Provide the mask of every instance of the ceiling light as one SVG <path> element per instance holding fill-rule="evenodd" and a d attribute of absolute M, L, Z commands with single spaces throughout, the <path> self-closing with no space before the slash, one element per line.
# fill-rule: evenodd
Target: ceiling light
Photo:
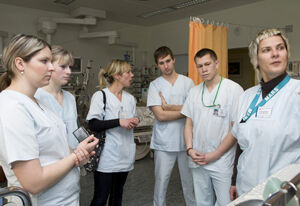
<path fill-rule="evenodd" d="M 170 12 L 174 10 L 173 8 L 167 7 L 168 8 L 164 8 L 154 11 L 140 15 L 140 17 L 145 18 L 151 17 L 156 15 L 160 15 L 161 14 Z"/>
<path fill-rule="evenodd" d="M 55 0 L 54 3 L 62 4 L 67 5 L 68 5 L 74 1 L 76 0 Z"/>
<path fill-rule="evenodd" d="M 206 2 L 210 0 L 192 0 L 190 1 L 185 2 L 175 5 L 171 7 L 175 9 L 180 9 L 192 6 L 199 4 L 205 3 Z"/>
<path fill-rule="evenodd" d="M 211 0 L 191 0 L 189 1 L 188 1 L 178 4 L 169 7 L 163 8 L 158 10 L 143 14 L 139 15 L 138 17 L 146 18 L 170 12 L 180 9 L 186 8 L 187 7 L 194 6 L 200 4 L 206 3 L 207 2 Z"/>

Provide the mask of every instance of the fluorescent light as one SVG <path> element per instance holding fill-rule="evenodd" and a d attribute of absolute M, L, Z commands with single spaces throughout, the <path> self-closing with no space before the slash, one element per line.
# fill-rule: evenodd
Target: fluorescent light
<path fill-rule="evenodd" d="M 145 18 L 151 17 L 156 15 L 160 15 L 161 14 L 170 12 L 174 10 L 173 8 L 167 7 L 165 8 L 164 8 L 154 11 L 140 15 L 140 17 Z"/>
<path fill-rule="evenodd" d="M 76 0 L 55 0 L 54 3 L 65 4 L 63 5 L 68 5 L 74 1 Z"/>
<path fill-rule="evenodd" d="M 188 7 L 200 4 L 205 3 L 211 0 L 191 0 L 189 1 L 188 1 L 178 4 L 169 7 L 163 8 L 158 10 L 143 14 L 139 15 L 138 17 L 146 18 L 151 17 L 153 16 L 162 14 L 174 11 L 178 9 L 182 9 Z"/>
<path fill-rule="evenodd" d="M 176 9 L 180 9 L 192 6 L 199 4 L 201 4 L 206 2 L 209 0 L 190 0 L 192 1 L 183 2 L 183 3 L 172 6 L 172 8 Z"/>

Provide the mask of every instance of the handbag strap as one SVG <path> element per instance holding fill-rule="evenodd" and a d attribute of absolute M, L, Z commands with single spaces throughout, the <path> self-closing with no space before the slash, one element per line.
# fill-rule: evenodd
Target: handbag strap
<path fill-rule="evenodd" d="M 103 101 L 104 107 L 103 105 L 104 112 L 106 109 L 106 95 L 104 91 L 103 90 L 99 90 L 102 92 L 103 96 Z M 104 117 L 103 115 L 103 119 L 104 121 Z"/>

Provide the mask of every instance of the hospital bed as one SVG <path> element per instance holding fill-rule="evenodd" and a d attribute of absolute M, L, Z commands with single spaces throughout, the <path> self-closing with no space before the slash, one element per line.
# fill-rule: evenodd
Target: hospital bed
<path fill-rule="evenodd" d="M 264 181 L 256 186 L 248 192 L 242 195 L 235 200 L 226 206 L 286 206 L 288 202 L 290 206 L 291 205 L 300 205 L 299 198 L 300 200 L 300 163 L 292 164 L 287 166 L 268 178 Z M 263 195 L 264 190 L 269 181 L 273 178 L 278 178 L 282 183 L 281 188 L 277 191 L 269 196 L 265 201 Z M 293 201 L 291 202 L 288 201 Z"/>
<path fill-rule="evenodd" d="M 135 160 L 138 160 L 143 158 L 148 154 L 150 153 L 150 156 L 153 156 L 152 152 L 150 148 L 150 144 L 152 133 L 152 129 L 154 122 L 154 116 L 152 112 L 145 106 L 138 106 L 136 109 L 137 116 L 138 116 L 140 121 L 139 125 L 135 128 L 134 129 L 134 137 L 136 145 L 136 153 Z"/>
<path fill-rule="evenodd" d="M 29 194 L 22 189 L 23 188 L 15 187 L 7 187 L 3 188 L 0 188 L 0 199 L 2 198 L 6 198 L 10 199 L 11 197 L 15 197 L 19 198 L 23 206 L 32 206 L 32 203 Z M 22 206 L 20 205 L 12 202 L 8 202 L 2 205 L 9 206 Z"/>

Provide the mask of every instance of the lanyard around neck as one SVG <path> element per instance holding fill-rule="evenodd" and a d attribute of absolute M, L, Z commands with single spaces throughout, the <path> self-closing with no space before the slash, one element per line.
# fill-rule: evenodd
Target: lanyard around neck
<path fill-rule="evenodd" d="M 216 105 L 215 102 L 219 92 L 220 86 L 222 82 L 223 77 L 221 75 L 221 79 L 218 85 L 217 91 L 213 101 L 212 105 L 205 105 L 203 98 L 204 100 L 204 92 L 205 86 L 205 82 L 203 83 L 202 96 L 201 98 L 203 106 L 211 108 L 212 107 L 214 107 L 219 106 L 220 108 L 220 104 Z"/>
<path fill-rule="evenodd" d="M 290 79 L 290 77 L 288 74 L 279 84 L 275 86 L 271 92 L 258 104 L 257 103 L 261 93 L 261 86 L 258 90 L 256 95 L 252 101 L 244 117 L 242 118 L 241 123 L 243 123 L 247 121 L 253 114 L 257 112 L 258 108 L 262 106 L 267 102 L 274 96 L 278 93 L 280 89 L 281 89 L 287 84 Z"/>

